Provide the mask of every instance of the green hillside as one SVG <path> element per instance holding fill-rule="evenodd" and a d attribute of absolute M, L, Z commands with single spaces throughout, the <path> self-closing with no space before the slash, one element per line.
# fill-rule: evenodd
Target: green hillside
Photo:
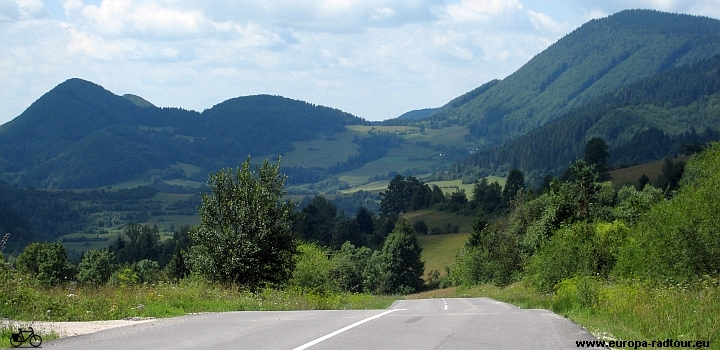
<path fill-rule="evenodd" d="M 45 94 L 18 117 L 0 127 L 0 171 L 4 179 L 19 185 L 52 188 L 92 188 L 135 179 L 147 181 L 154 176 L 165 180 L 180 179 L 204 181 L 208 172 L 239 164 L 249 155 L 272 155 L 293 151 L 293 142 L 313 140 L 324 134 L 344 132 L 346 125 L 367 123 L 363 120 L 338 110 L 276 96 L 261 95 L 233 98 L 200 113 L 174 108 L 158 108 L 137 99 L 120 97 L 95 84 L 78 79 L 70 79 Z M 179 169 L 179 164 L 187 164 L 200 168 L 196 177 L 189 176 Z"/>
<path fill-rule="evenodd" d="M 521 135 L 555 120 L 571 109 L 619 87 L 676 67 L 692 63 L 720 53 L 720 21 L 703 17 L 673 14 L 647 10 L 626 10 L 605 18 L 590 21 L 564 37 L 531 60 L 516 72 L 501 81 L 493 81 L 451 101 L 430 117 L 431 123 L 458 123 L 471 126 L 471 135 L 479 145 L 496 145 Z"/>
<path fill-rule="evenodd" d="M 495 148 L 481 150 L 466 159 L 463 172 L 470 173 L 481 171 L 494 172 L 518 168 L 537 177 L 544 174 L 561 172 L 573 161 L 584 156 L 584 144 L 593 137 L 600 137 L 609 145 L 610 164 L 639 164 L 661 159 L 665 156 L 679 154 L 689 145 L 717 140 L 720 136 L 720 56 L 715 56 L 689 65 L 681 66 L 611 91 L 573 109 L 553 122 Z"/>

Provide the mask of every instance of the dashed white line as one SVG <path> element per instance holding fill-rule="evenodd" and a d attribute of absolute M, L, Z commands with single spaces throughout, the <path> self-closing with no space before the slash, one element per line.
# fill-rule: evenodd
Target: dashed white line
<path fill-rule="evenodd" d="M 444 304 L 444 310 L 447 310 L 448 309 L 448 305 L 446 300 L 443 298 L 442 299 L 442 300 Z"/>
<path fill-rule="evenodd" d="M 371 317 L 362 320 L 319 338 L 300 346 L 293 349 L 294 350 L 302 350 L 310 347 L 330 338 L 362 324 L 367 322 L 381 317 L 396 311 L 404 310 L 406 309 L 392 309 Z"/>

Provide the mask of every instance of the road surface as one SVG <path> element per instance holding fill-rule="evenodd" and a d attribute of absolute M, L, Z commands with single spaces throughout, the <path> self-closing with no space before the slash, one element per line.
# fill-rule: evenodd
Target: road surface
<path fill-rule="evenodd" d="M 330 349 L 577 349 L 576 341 L 596 340 L 590 333 L 566 319 L 546 310 L 522 310 L 512 305 L 485 298 L 447 298 L 397 301 L 388 310 L 362 310 L 207 313 L 153 321 L 79 336 L 47 341 L 41 347 L 49 349 L 102 349 L 113 350 L 136 349 L 277 349 L 311 350 Z"/>

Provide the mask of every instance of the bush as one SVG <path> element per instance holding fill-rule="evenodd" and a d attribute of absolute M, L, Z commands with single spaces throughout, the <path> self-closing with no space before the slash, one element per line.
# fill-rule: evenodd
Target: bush
<path fill-rule="evenodd" d="M 559 229 L 555 234 L 546 244 L 541 247 L 537 254 L 531 257 L 526 269 L 530 282 L 543 291 L 550 292 L 561 280 L 578 275 L 599 275 L 606 278 L 614 266 L 619 252 L 619 247 L 623 245 L 628 231 L 627 227 L 622 222 L 593 224 L 580 222 L 571 226 Z"/>
<path fill-rule="evenodd" d="M 372 255 L 372 249 L 365 247 L 356 247 L 347 241 L 342 245 L 340 250 L 333 255 L 332 259 L 333 265 L 331 275 L 341 290 L 349 292 L 358 293 L 363 291 L 363 272 L 368 263 L 368 261 Z"/>
<path fill-rule="evenodd" d="M 132 267 L 138 278 L 138 283 L 155 283 L 162 279 L 162 274 L 159 263 L 157 261 L 146 259 L 144 259 L 132 265 Z"/>
<path fill-rule="evenodd" d="M 79 264 L 77 279 L 80 283 L 100 285 L 105 284 L 111 277 L 115 269 L 115 258 L 112 252 L 108 250 L 90 250 L 84 254 Z"/>
<path fill-rule="evenodd" d="M 27 273 L 35 278 L 44 285 L 49 286 L 55 285 L 67 280 L 73 279 L 75 272 L 75 268 L 67 259 L 65 248 L 60 242 L 50 243 L 36 243 L 29 244 L 18 257 L 15 263 L 18 270 L 22 272 Z"/>
<path fill-rule="evenodd" d="M 413 231 L 418 235 L 427 235 L 428 233 L 428 227 L 426 223 L 422 220 L 418 220 L 413 223 Z"/>
<path fill-rule="evenodd" d="M 290 285 L 317 294 L 325 294 L 337 291 L 339 288 L 337 280 L 333 279 L 331 273 L 334 269 L 334 262 L 329 257 L 329 252 L 327 248 L 321 247 L 314 244 L 302 244 L 298 246 L 299 254 L 297 260 L 295 269 L 289 282 Z"/>
<path fill-rule="evenodd" d="M 408 221 L 401 218 L 396 224 L 394 230 L 387 238 L 381 251 L 375 251 L 370 258 L 364 271 L 364 286 L 366 291 L 382 294 L 408 294 L 419 290 L 423 284 L 424 264 L 420 259 L 421 249 Z"/>
<path fill-rule="evenodd" d="M 578 308 L 590 308 L 597 305 L 600 297 L 602 283 L 599 277 L 595 276 L 590 276 L 581 275 L 570 278 L 564 279 L 555 286 L 555 296 L 553 299 L 552 309 L 557 312 L 563 312 Z"/>
<path fill-rule="evenodd" d="M 500 286 L 507 285 L 517 280 L 522 266 L 522 258 L 518 239 L 505 231 L 501 225 L 496 224 L 485 228 L 478 234 L 473 234 L 463 248 L 458 252 L 455 263 L 450 269 L 449 277 L 451 282 L 456 285 L 474 285 L 488 283 Z"/>
<path fill-rule="evenodd" d="M 248 157 L 238 170 L 226 169 L 211 175 L 208 181 L 212 194 L 202 196 L 202 205 L 199 211 L 201 224 L 193 229 L 191 237 L 194 244 L 188 256 L 192 270 L 201 274 L 210 280 L 228 284 L 237 284 L 252 289 L 256 289 L 269 285 L 285 284 L 292 275 L 297 251 L 297 243 L 290 228 L 295 204 L 281 200 L 285 194 L 283 187 L 286 177 L 279 173 L 279 164 L 271 165 L 267 161 L 253 171 Z"/>
<path fill-rule="evenodd" d="M 680 190 L 670 201 L 658 203 L 651 208 L 648 213 L 640 218 L 629 234 L 629 244 L 621 250 L 617 266 L 614 273 L 620 277 L 680 283 L 696 280 L 700 276 L 707 274 L 712 275 L 720 273 L 720 222 L 717 217 L 720 206 L 720 175 L 716 169 L 720 169 L 720 144 L 714 143 L 709 149 L 690 160 L 687 166 Z"/>

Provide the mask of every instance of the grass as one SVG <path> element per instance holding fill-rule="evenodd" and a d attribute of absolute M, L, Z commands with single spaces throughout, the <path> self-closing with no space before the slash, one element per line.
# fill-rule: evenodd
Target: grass
<path fill-rule="evenodd" d="M 421 220 L 425 222 L 429 228 L 434 226 L 441 227 L 448 223 L 460 226 L 460 233 L 437 235 L 423 235 L 417 236 L 420 245 L 422 249 L 421 259 L 425 262 L 425 278 L 427 279 L 430 272 L 434 270 L 440 271 L 441 275 L 446 275 L 445 268 L 451 266 L 455 261 L 455 254 L 463 245 L 469 235 L 471 228 L 472 217 L 459 215 L 454 213 L 430 210 L 421 210 L 402 214 L 401 217 L 413 222 Z"/>
<path fill-rule="evenodd" d="M 431 270 L 438 270 L 443 276 L 446 275 L 445 268 L 450 266 L 455 263 L 455 254 L 463 245 L 469 235 L 468 233 L 460 233 L 456 234 L 418 236 L 418 240 L 422 250 L 421 259 L 425 264 L 425 276 L 426 280 Z"/>
<path fill-rule="evenodd" d="M 270 289 L 254 292 L 223 286 L 198 279 L 189 278 L 176 283 L 160 283 L 148 285 L 114 286 L 81 286 L 70 284 L 49 288 L 41 287 L 27 281 L 11 281 L 1 287 L 4 294 L 0 299 L 0 317 L 23 321 L 89 321 L 122 319 L 130 317 L 171 317 L 200 312 L 253 311 L 323 310 L 332 309 L 383 309 L 388 307 L 398 298 L 393 296 L 375 296 L 363 294 L 336 293 L 319 295 L 296 290 L 282 290 Z"/>
<path fill-rule="evenodd" d="M 345 194 L 351 194 L 362 190 L 363 191 L 378 193 L 387 190 L 389 182 L 388 180 L 384 180 L 380 181 L 376 181 L 361 185 L 352 187 L 352 188 L 345 190 L 341 190 L 340 193 Z"/>
<path fill-rule="evenodd" d="M 448 223 L 459 226 L 459 233 L 469 233 L 471 230 L 472 217 L 468 216 L 459 215 L 455 213 L 425 209 L 401 214 L 401 217 L 407 219 L 412 223 L 421 220 L 425 222 L 429 228 L 434 226 L 441 227 Z"/>
<path fill-rule="evenodd" d="M 410 170 L 423 173 L 427 173 L 438 166 L 443 164 L 441 160 L 428 158 L 435 154 L 430 149 L 412 144 L 405 143 L 398 147 L 390 149 L 387 155 L 377 160 L 367 163 L 358 169 L 338 174 L 339 179 L 347 182 L 352 186 L 360 185 L 367 183 L 369 178 L 379 175 L 384 176 L 393 171 L 400 173 L 405 173 Z"/>
<path fill-rule="evenodd" d="M 613 184 L 616 189 L 625 186 L 633 186 L 637 184 L 640 177 L 644 174 L 653 182 L 662 174 L 662 168 L 664 164 L 664 160 L 652 162 L 615 170 L 609 172 Z M 674 162 L 681 161 L 687 163 L 690 157 L 680 157 L 672 160 Z"/>
<path fill-rule="evenodd" d="M 448 127 L 436 129 L 426 128 L 424 134 L 410 134 L 405 137 L 408 141 L 414 142 L 419 141 L 427 141 L 434 145 L 438 145 L 443 144 L 447 146 L 451 146 L 454 145 L 460 147 L 470 148 L 474 147 L 474 143 L 472 142 L 465 141 L 464 136 L 469 133 L 468 127 L 454 125 Z"/>
<path fill-rule="evenodd" d="M 346 131 L 329 135 L 306 141 L 292 142 L 294 150 L 283 155 L 281 161 L 281 165 L 285 167 L 328 167 L 344 161 L 349 157 L 358 154 L 359 145 L 351 142 L 355 136 L 362 137 L 366 137 L 367 133 L 360 130 L 355 130 L 350 127 L 346 127 Z"/>

